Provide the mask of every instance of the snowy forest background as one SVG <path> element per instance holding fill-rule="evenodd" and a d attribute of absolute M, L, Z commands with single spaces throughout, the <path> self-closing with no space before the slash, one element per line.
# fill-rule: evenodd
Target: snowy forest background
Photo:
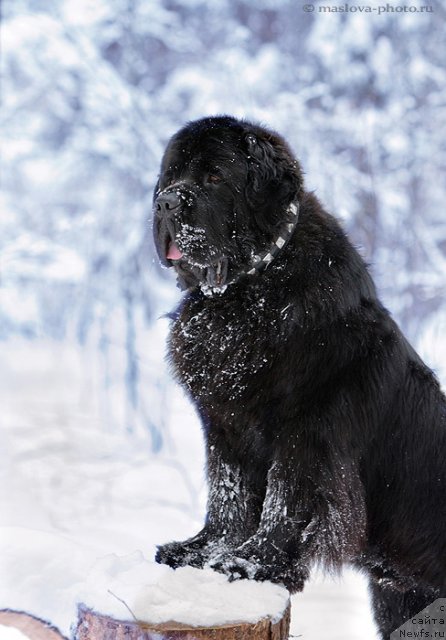
<path fill-rule="evenodd" d="M 177 471 L 176 487 L 186 486 L 186 496 L 170 503 L 199 521 L 204 501 L 201 474 L 198 427 L 172 383 L 162 357 L 167 321 L 161 318 L 178 301 L 173 275 L 159 268 L 150 237 L 151 197 L 163 149 L 170 136 L 186 121 L 208 114 L 228 113 L 261 121 L 285 135 L 304 166 L 308 188 L 314 189 L 329 210 L 339 216 L 370 266 L 384 300 L 410 339 L 444 381 L 446 377 L 446 211 L 445 151 L 446 76 L 445 1 L 422 1 L 434 9 L 425 13 L 330 13 L 304 12 L 299 0 L 10 0 L 2 1 L 2 147 L 0 333 L 4 362 L 0 383 L 15 418 L 4 418 L 3 431 L 12 436 L 18 414 L 27 424 L 18 448 L 10 445 L 10 463 L 14 478 L 21 474 L 21 488 L 48 483 L 35 498 L 49 507 L 57 481 L 67 488 L 68 453 L 75 434 L 86 436 L 81 426 L 86 414 L 96 417 L 84 423 L 107 443 L 109 460 L 113 459 L 112 440 L 148 455 L 158 472 L 152 484 L 152 500 L 162 502 L 159 460 Z M 63 448 L 58 440 L 30 439 L 30 433 L 42 432 L 43 406 L 61 405 L 66 393 L 79 412 Z M 65 504 L 67 512 L 53 511 L 57 526 L 68 531 L 73 514 Z M 10 507 L 5 521 L 9 526 L 26 519 Z M 195 435 L 188 436 L 183 426 L 188 424 Z M 78 504 L 77 518 L 87 517 Z M 45 459 L 45 472 L 37 460 Z"/>

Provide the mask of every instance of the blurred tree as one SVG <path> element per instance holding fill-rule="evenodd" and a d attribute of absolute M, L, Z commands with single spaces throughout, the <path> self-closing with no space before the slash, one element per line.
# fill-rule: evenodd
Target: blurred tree
<path fill-rule="evenodd" d="M 163 410 L 153 406 L 165 402 L 164 375 L 153 371 L 141 377 L 150 356 L 150 326 L 155 317 L 174 303 L 173 287 L 155 260 L 150 235 L 151 194 L 165 142 L 184 121 L 208 114 L 227 112 L 265 122 L 287 136 L 302 161 L 310 188 L 315 187 L 333 212 L 343 217 L 354 239 L 364 248 L 386 299 L 412 338 L 432 318 L 445 316 L 442 304 L 446 266 L 446 219 L 443 212 L 446 185 L 438 179 L 444 174 L 446 42 L 438 25 L 444 22 L 445 7 L 436 5 L 434 13 L 367 15 L 306 13 L 291 0 L 221 0 L 211 3 L 199 0 L 62 0 L 49 4 L 41 0 L 13 0 L 4 3 L 3 54 L 4 89 L 2 114 L 4 161 L 0 244 L 3 248 L 0 329 L 3 338 L 17 331 L 30 337 L 73 338 L 98 345 L 107 387 L 114 390 L 125 381 L 127 411 L 121 422 L 130 430 L 141 424 L 150 429 L 154 448 L 160 448 Z"/>
<path fill-rule="evenodd" d="M 444 134 L 440 124 L 445 112 L 446 43 L 437 24 L 446 18 L 444 7 L 438 6 L 433 13 L 395 15 L 388 13 L 379 16 L 381 20 L 365 19 L 359 15 L 333 14 L 322 16 L 312 32 L 308 50 L 315 55 L 314 82 L 322 82 L 324 89 L 313 109 L 317 114 L 319 139 L 324 146 L 322 157 L 329 159 L 328 173 L 334 172 L 344 184 L 337 186 L 332 196 L 334 210 L 341 210 L 344 196 L 349 204 L 349 227 L 374 265 L 381 289 L 411 338 L 416 339 L 422 324 L 428 315 L 440 311 L 445 287 L 446 266 L 444 248 L 445 226 L 440 221 L 444 186 L 437 183 L 444 170 Z"/>

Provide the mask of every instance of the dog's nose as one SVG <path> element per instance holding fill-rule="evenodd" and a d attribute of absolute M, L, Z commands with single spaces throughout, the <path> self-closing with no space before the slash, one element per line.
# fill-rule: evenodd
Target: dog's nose
<path fill-rule="evenodd" d="M 156 201 L 156 206 L 158 214 L 162 215 L 167 214 L 172 211 L 178 208 L 181 204 L 181 199 L 178 192 L 173 191 L 171 192 L 163 193 L 159 195 Z"/>

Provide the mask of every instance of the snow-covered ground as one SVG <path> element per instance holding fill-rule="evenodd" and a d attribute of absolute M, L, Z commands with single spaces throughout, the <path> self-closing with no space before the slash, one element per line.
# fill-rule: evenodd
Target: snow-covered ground
<path fill-rule="evenodd" d="M 168 388 L 170 412 L 167 418 L 167 438 L 161 454 L 150 454 L 150 438 L 143 435 L 128 436 L 111 431 L 101 416 L 101 401 L 91 375 L 95 357 L 67 344 L 18 341 L 2 345 L 2 368 L 0 374 L 1 430 L 2 446 L 0 452 L 0 607 L 25 610 L 54 623 L 66 633 L 76 616 L 75 606 L 77 594 L 88 594 L 91 583 L 107 586 L 107 578 L 119 567 L 129 568 L 153 559 L 156 544 L 173 539 L 182 539 L 196 532 L 202 523 L 206 496 L 203 468 L 204 461 L 199 426 L 192 409 L 180 392 L 172 387 Z M 334 580 L 315 575 L 303 593 L 292 597 L 292 636 L 313 640 L 371 640 L 376 637 L 369 607 L 366 584 L 362 577 L 347 569 L 339 580 Z M 0 640 L 19 640 L 19 633 L 0 625 Z M 118 588 L 110 576 L 110 590 Z M 114 598 L 114 607 L 123 606 Z"/>
<path fill-rule="evenodd" d="M 298 4 L 284 0 L 243 3 L 198 1 L 61 0 L 57 3 L 24 0 L 3 3 L 4 136 L 0 229 L 1 244 L 0 337 L 15 335 L 67 337 L 76 329 L 81 340 L 96 334 L 96 348 L 90 349 L 42 340 L 0 342 L 0 607 L 26 609 L 67 629 L 73 618 L 75 597 L 93 574 L 143 558 L 152 560 L 156 544 L 189 536 L 201 527 L 206 496 L 201 437 L 196 417 L 181 393 L 165 383 L 167 367 L 162 363 L 165 323 L 161 322 L 147 342 L 151 352 L 143 360 L 140 339 L 145 340 L 147 323 L 163 306 L 163 280 L 151 267 L 154 249 L 146 240 L 150 196 L 166 139 L 187 120 L 216 113 L 229 113 L 262 121 L 284 134 L 303 162 L 307 183 L 333 212 L 343 217 L 356 244 L 362 245 L 389 307 L 417 340 L 419 351 L 446 382 L 446 319 L 444 304 L 446 226 L 444 222 L 444 166 L 445 43 L 441 11 L 408 14 L 366 15 L 331 12 L 303 12 Z M 338 582 L 317 575 L 293 601 L 292 635 L 309 639 L 370 640 L 375 637 L 364 578 L 348 570 Z M 0 640 L 19 640 L 20 633 L 0 627 Z M 119 360 L 119 375 L 101 384 Z M 164 439 L 157 456 L 153 452 L 160 431 Z M 118 429 L 125 423 L 135 431 L 130 437 Z M 135 397 L 140 401 L 133 415 L 131 405 Z M 148 416 L 156 427 L 150 435 Z"/>

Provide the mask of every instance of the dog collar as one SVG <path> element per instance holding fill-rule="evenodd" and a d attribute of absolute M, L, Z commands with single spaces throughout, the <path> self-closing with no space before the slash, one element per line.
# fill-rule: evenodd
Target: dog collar
<path fill-rule="evenodd" d="M 290 204 L 287 209 L 287 216 L 291 221 L 285 224 L 277 238 L 273 242 L 267 251 L 261 256 L 255 255 L 251 260 L 251 265 L 248 271 L 244 271 L 248 275 L 252 275 L 268 267 L 268 266 L 285 246 L 291 237 L 297 224 L 299 216 L 299 204 L 297 201 Z"/>
<path fill-rule="evenodd" d="M 222 295 L 228 286 L 238 281 L 241 276 L 246 275 L 254 275 L 266 269 L 288 243 L 294 231 L 299 219 L 299 203 L 296 201 L 289 204 L 286 212 L 288 221 L 281 229 L 277 237 L 265 252 L 260 255 L 254 255 L 251 259 L 249 265 L 237 272 L 233 278 L 221 286 L 207 283 L 201 283 L 200 287 L 203 293 L 207 296 L 211 296 L 216 293 Z"/>

